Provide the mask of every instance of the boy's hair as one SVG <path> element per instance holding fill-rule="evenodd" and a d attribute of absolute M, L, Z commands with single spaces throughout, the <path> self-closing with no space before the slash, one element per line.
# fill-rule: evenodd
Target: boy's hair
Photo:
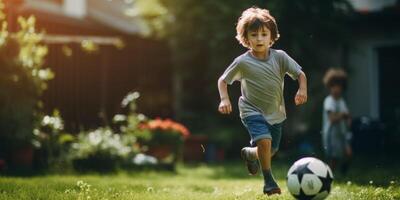
<path fill-rule="evenodd" d="M 243 46 L 249 48 L 249 44 L 247 36 L 248 31 L 256 31 L 260 29 L 264 26 L 268 28 L 271 32 L 271 38 L 272 44 L 279 39 L 280 36 L 279 33 L 276 22 L 274 17 L 270 15 L 269 10 L 256 7 L 253 7 L 246 9 L 242 14 L 238 21 L 236 28 L 237 33 L 236 38 Z"/>
<path fill-rule="evenodd" d="M 324 84 L 328 89 L 332 87 L 333 86 L 338 85 L 342 87 L 342 89 L 346 89 L 347 85 L 347 74 L 343 69 L 337 68 L 330 68 L 325 74 L 323 78 L 323 82 Z"/>

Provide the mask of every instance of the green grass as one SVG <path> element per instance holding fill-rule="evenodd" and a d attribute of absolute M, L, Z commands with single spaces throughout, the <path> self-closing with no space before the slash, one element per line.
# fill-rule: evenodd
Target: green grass
<path fill-rule="evenodd" d="M 210 165 L 204 164 L 185 166 L 179 166 L 176 173 L 151 171 L 133 172 L 119 172 L 114 174 L 64 175 L 55 175 L 24 177 L 0 177 L 0 200 L 29 199 L 124 199 L 138 199 L 143 200 L 152 199 L 188 199 L 192 200 L 223 199 L 293 199 L 287 190 L 285 180 L 286 173 L 288 169 L 288 162 L 276 161 L 273 166 L 274 174 L 283 190 L 283 194 L 279 196 L 269 197 L 262 195 L 262 176 L 249 177 L 246 173 L 243 163 L 237 162 L 224 163 L 223 165 Z M 384 168 L 374 165 L 355 165 L 346 177 L 337 176 L 334 183 L 333 188 L 328 200 L 360 199 L 400 199 L 399 169 L 395 166 L 390 167 L 386 164 Z"/>

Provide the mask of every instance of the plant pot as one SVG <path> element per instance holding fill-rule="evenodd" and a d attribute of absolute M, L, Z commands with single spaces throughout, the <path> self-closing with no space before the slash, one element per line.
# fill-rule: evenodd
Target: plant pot
<path fill-rule="evenodd" d="M 118 165 L 118 160 L 107 156 L 97 155 L 92 155 L 87 158 L 81 159 L 76 159 L 72 161 L 72 164 L 75 170 L 79 172 L 87 172 L 91 171 L 104 172 L 111 172 L 116 170 Z"/>
<path fill-rule="evenodd" d="M 184 145 L 184 151 L 183 155 L 184 157 L 184 161 L 204 161 L 205 159 L 205 151 L 207 151 L 205 148 L 208 141 L 208 137 L 205 135 L 191 135 L 185 140 Z"/>
<path fill-rule="evenodd" d="M 149 150 L 145 153 L 156 158 L 159 160 L 162 160 L 166 158 L 172 154 L 173 154 L 174 151 L 173 150 L 174 148 L 170 145 L 156 145 L 158 146 L 153 146 L 149 147 Z"/>
<path fill-rule="evenodd" d="M 31 168 L 32 166 L 34 151 L 32 146 L 30 145 L 28 145 L 21 148 L 15 150 L 12 154 L 12 161 L 11 161 L 14 166 L 27 168 Z"/>

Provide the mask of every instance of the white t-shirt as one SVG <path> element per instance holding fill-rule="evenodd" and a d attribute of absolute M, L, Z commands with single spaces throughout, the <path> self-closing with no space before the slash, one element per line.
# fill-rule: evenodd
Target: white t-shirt
<path fill-rule="evenodd" d="M 326 135 L 329 129 L 332 125 L 329 119 L 329 112 L 336 112 L 349 113 L 348 108 L 343 98 L 340 98 L 336 100 L 330 95 L 325 98 L 323 108 L 323 128 L 322 133 Z M 346 122 L 345 120 L 341 120 L 341 121 L 337 123 L 338 129 L 344 134 L 346 134 L 347 130 Z"/>
<path fill-rule="evenodd" d="M 342 158 L 345 154 L 345 149 L 348 144 L 349 146 L 349 141 L 351 138 L 351 131 L 349 133 L 345 118 L 333 123 L 329 119 L 329 112 L 342 113 L 348 113 L 348 109 L 346 104 L 343 98 L 335 99 L 331 96 L 327 96 L 324 101 L 323 116 L 323 124 L 322 137 L 323 147 L 327 156 L 332 157 L 338 158 Z"/>

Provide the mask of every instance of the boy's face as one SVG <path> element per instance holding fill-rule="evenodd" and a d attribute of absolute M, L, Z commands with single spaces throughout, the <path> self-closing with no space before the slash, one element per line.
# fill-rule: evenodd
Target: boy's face
<path fill-rule="evenodd" d="M 339 85 L 332 85 L 330 88 L 330 92 L 333 97 L 337 98 L 341 97 L 342 93 L 342 87 Z"/>
<path fill-rule="evenodd" d="M 251 49 L 256 52 L 263 52 L 267 51 L 270 47 L 272 42 L 271 41 L 271 33 L 269 29 L 267 27 L 263 26 L 263 27 L 255 31 L 253 30 L 248 31 L 247 36 L 248 41 Z"/>

